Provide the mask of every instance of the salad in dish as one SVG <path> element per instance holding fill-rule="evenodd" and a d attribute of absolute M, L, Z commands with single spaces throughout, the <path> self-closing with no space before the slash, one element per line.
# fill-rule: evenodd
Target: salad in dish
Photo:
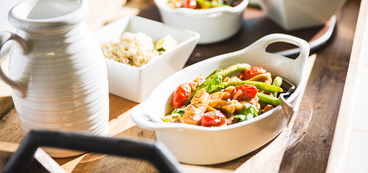
<path fill-rule="evenodd" d="M 183 83 L 178 86 L 173 93 L 167 113 L 163 118 L 163 121 L 169 123 L 182 123 L 210 127 L 224 126 L 248 120 L 258 116 L 272 109 L 276 106 L 280 104 L 277 95 L 284 91 L 281 87 L 283 80 L 280 76 L 272 77 L 271 73 L 259 66 L 252 66 L 246 63 L 233 65 L 225 69 L 217 69 L 205 78 L 202 74 L 192 81 Z"/>
<path fill-rule="evenodd" d="M 168 7 L 173 9 L 180 8 L 199 9 L 207 9 L 219 7 L 224 6 L 234 7 L 241 3 L 243 1 L 241 0 L 169 0 L 167 4 Z"/>

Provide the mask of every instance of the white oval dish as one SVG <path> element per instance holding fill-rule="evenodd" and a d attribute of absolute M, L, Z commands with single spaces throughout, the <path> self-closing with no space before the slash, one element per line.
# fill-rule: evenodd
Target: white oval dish
<path fill-rule="evenodd" d="M 211 128 L 186 124 L 174 123 L 160 123 L 149 121 L 143 116 L 162 118 L 167 111 L 167 106 L 173 92 L 178 85 L 182 83 L 194 80 L 198 75 L 202 74 L 206 76 L 217 69 L 223 69 L 231 65 L 238 63 L 247 63 L 253 66 L 261 66 L 274 75 L 278 75 L 290 81 L 297 87 L 295 91 L 287 100 L 288 103 L 295 104 L 295 99 L 306 84 L 306 70 L 307 60 L 309 53 L 309 46 L 307 42 L 301 39 L 292 36 L 281 34 L 271 34 L 260 39 L 251 45 L 241 50 L 234 52 L 214 57 L 190 66 L 178 72 L 171 76 L 157 87 L 146 102 L 134 108 L 131 112 L 131 118 L 137 125 L 145 129 L 156 131 L 157 140 L 165 144 L 177 158 L 181 162 L 193 164 L 215 164 L 231 160 L 251 152 L 265 144 L 271 140 L 283 130 L 289 120 L 283 113 L 281 105 L 257 117 L 247 121 L 227 126 Z M 301 51 L 299 55 L 295 60 L 278 55 L 266 52 L 265 50 L 267 46 L 276 42 L 286 42 L 300 47 Z"/>
<path fill-rule="evenodd" d="M 248 0 L 243 0 L 241 3 L 234 7 L 221 7 L 206 9 L 197 10 L 184 8 L 172 9 L 167 6 L 168 0 L 154 0 L 155 3 L 159 10 L 163 23 L 172 26 L 183 29 L 188 29 L 199 33 L 200 35 L 199 44 L 208 44 L 218 42 L 226 39 L 234 35 L 241 28 L 243 19 L 242 15 L 245 8 L 248 4 Z"/>

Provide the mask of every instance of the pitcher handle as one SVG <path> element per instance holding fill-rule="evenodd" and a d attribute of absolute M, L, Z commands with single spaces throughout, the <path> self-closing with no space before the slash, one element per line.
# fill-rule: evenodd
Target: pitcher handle
<path fill-rule="evenodd" d="M 0 32 L 0 51 L 6 42 L 12 40 L 19 44 L 21 47 L 23 51 L 24 56 L 25 55 L 27 54 L 29 50 L 28 46 L 28 42 L 22 38 L 15 34 L 10 32 L 6 32 L 2 31 L 4 32 Z M 15 90 L 17 95 L 23 98 L 26 96 L 26 88 L 23 84 L 22 86 L 22 82 L 12 80 L 5 74 L 0 65 L 0 79 L 2 80 L 11 87 Z"/>

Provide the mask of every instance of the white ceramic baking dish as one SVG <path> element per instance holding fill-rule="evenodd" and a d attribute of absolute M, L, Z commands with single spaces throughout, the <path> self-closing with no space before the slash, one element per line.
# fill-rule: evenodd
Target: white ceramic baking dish
<path fill-rule="evenodd" d="M 165 114 L 173 92 L 178 85 L 184 82 L 192 81 L 200 74 L 206 76 L 218 68 L 223 69 L 231 65 L 238 63 L 248 63 L 253 66 L 262 66 L 274 75 L 278 75 L 290 81 L 296 86 L 296 91 L 285 101 L 293 105 L 300 92 L 306 83 L 306 70 L 307 60 L 309 53 L 309 46 L 307 42 L 301 39 L 292 36 L 281 34 L 271 34 L 260 39 L 251 45 L 241 50 L 234 52 L 214 57 L 192 65 L 178 72 L 171 76 L 157 87 L 146 102 L 134 108 L 131 112 L 131 118 L 137 125 L 145 129 L 156 131 L 157 140 L 165 144 L 177 158 L 181 162 L 193 164 L 213 164 L 228 161 L 244 155 L 251 152 L 265 144 L 271 140 L 281 132 L 290 119 L 283 114 L 283 109 L 279 106 L 257 117 L 247 121 L 223 127 L 216 127 L 212 128 L 178 123 L 164 123 L 148 121 L 144 114 L 152 119 L 162 118 Z M 296 45 L 302 50 L 295 60 L 278 55 L 266 52 L 265 50 L 267 46 L 276 42 L 284 42 Z"/>
<path fill-rule="evenodd" d="M 248 4 L 248 0 L 243 0 L 241 3 L 234 7 L 220 7 L 208 9 L 194 10 L 195 9 L 182 8 L 172 9 L 167 6 L 168 0 L 154 0 L 155 3 L 159 10 L 163 23 L 172 26 L 179 28 L 192 30 L 199 33 L 200 37 L 199 44 L 208 44 L 218 42 L 226 39 L 234 35 L 241 27 L 243 23 L 243 19 L 242 15 L 245 8 Z"/>

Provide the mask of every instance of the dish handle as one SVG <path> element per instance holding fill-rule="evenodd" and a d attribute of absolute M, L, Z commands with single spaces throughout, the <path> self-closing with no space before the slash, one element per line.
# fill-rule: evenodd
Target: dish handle
<path fill-rule="evenodd" d="M 310 48 L 308 42 L 300 38 L 285 34 L 281 34 L 278 33 L 274 34 L 270 34 L 266 36 L 263 37 L 252 44 L 248 47 L 245 49 L 248 51 L 252 50 L 267 53 L 266 49 L 270 44 L 278 42 L 285 42 L 299 47 L 300 48 L 300 52 L 298 57 L 294 60 L 298 66 L 303 72 L 306 68 L 306 64 L 308 56 L 309 58 Z M 290 59 L 289 58 L 282 56 L 279 57 Z"/>
<path fill-rule="evenodd" d="M 146 102 L 145 102 L 140 105 L 133 108 L 130 114 L 130 116 L 134 123 L 138 125 L 143 128 L 150 130 L 155 130 L 160 129 L 164 126 L 161 125 L 164 123 L 160 118 L 149 113 L 144 112 L 145 108 L 144 106 Z M 151 120 L 149 120 L 143 117 L 145 116 L 147 117 Z"/>
<path fill-rule="evenodd" d="M 272 34 L 265 36 L 258 40 L 248 47 L 243 50 L 246 51 L 250 51 L 268 53 L 266 49 L 270 44 L 278 42 L 285 42 L 299 47 L 300 48 L 300 52 L 298 57 L 297 58 L 293 60 L 284 56 L 279 55 L 278 57 L 280 58 L 284 58 L 294 62 L 298 69 L 302 71 L 306 71 L 307 60 L 309 56 L 310 48 L 308 42 L 302 39 L 292 36 L 284 34 Z M 289 125 L 291 119 L 294 113 L 298 111 L 300 105 L 296 105 L 295 107 L 286 101 L 285 97 L 290 96 L 293 92 L 294 94 L 295 86 L 294 86 L 286 93 L 280 94 L 279 98 L 279 102 L 283 112 L 287 120 L 287 124 Z M 305 80 L 303 80 L 303 81 L 300 85 L 300 86 L 304 86 Z M 304 75 L 302 75 L 301 78 L 304 78 Z M 300 88 L 296 89 L 300 91 Z M 295 92 L 299 93 L 298 91 Z"/>

